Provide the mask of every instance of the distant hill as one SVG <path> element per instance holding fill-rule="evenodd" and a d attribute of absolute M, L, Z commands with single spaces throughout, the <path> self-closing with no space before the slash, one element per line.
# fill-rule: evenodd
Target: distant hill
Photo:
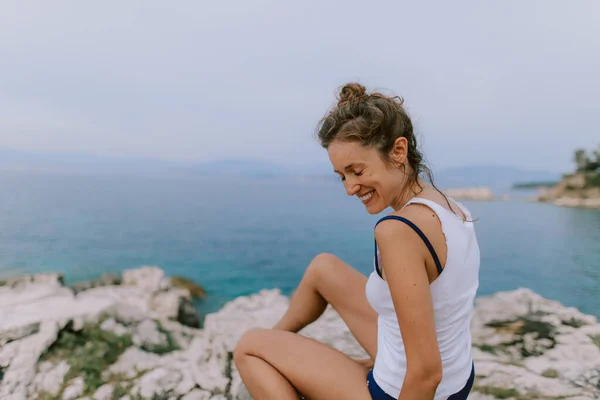
<path fill-rule="evenodd" d="M 600 169 L 597 171 L 580 171 L 573 174 L 565 175 L 561 181 L 551 188 L 540 193 L 538 200 L 552 203 L 556 205 L 574 207 L 600 209 Z"/>
<path fill-rule="evenodd" d="M 38 171 L 60 173 L 89 173 L 134 174 L 181 177 L 198 176 L 249 176 L 262 178 L 287 176 L 302 177 L 311 180 L 337 180 L 337 176 L 333 173 L 331 166 L 325 162 L 302 165 L 287 165 L 262 160 L 244 159 L 229 159 L 199 163 L 179 163 L 147 158 L 102 156 L 76 153 L 40 153 L 0 148 L 0 170 Z M 494 190 L 510 189 L 515 184 L 524 183 L 557 181 L 561 178 L 560 174 L 551 172 L 525 169 L 511 166 L 474 165 L 438 170 L 434 170 L 434 178 L 437 186 L 442 189 L 486 186 Z"/>
<path fill-rule="evenodd" d="M 268 161 L 247 159 L 228 159 L 198 163 L 180 163 L 141 157 L 118 157 L 76 153 L 52 153 L 32 152 L 13 149 L 0 148 L 0 170 L 58 173 L 90 173 L 133 174 L 171 176 L 243 176 L 263 177 L 327 175 L 331 168 L 325 164 L 302 166 L 289 166 Z"/>
<path fill-rule="evenodd" d="M 438 187 L 443 188 L 458 188 L 482 186 L 486 186 L 496 190 L 510 189 L 516 184 L 521 184 L 533 182 L 548 182 L 560 180 L 562 174 L 540 170 L 533 170 L 510 166 L 484 165 L 474 165 L 472 166 L 458 167 L 443 169 L 438 172 L 434 171 L 434 179 Z"/>
<path fill-rule="evenodd" d="M 147 174 L 164 173 L 182 168 L 182 164 L 149 158 L 133 157 L 117 157 L 77 153 L 54 153 L 34 152 L 4 148 L 0 148 L 0 170 L 25 171 L 38 171 L 60 173 L 143 173 Z"/>
<path fill-rule="evenodd" d="M 528 182 L 524 183 L 518 183 L 514 185 L 513 186 L 514 189 L 537 189 L 550 188 L 555 186 L 559 181 L 554 180 L 554 181 L 541 182 L 535 181 Z"/>
<path fill-rule="evenodd" d="M 261 176 L 265 177 L 272 176 L 277 176 L 296 175 L 297 173 L 294 168 L 282 165 L 276 163 L 258 160 L 251 160 L 222 160 L 196 164 L 188 167 L 187 170 L 191 172 L 198 172 L 204 175 L 231 175 L 254 176 Z"/>

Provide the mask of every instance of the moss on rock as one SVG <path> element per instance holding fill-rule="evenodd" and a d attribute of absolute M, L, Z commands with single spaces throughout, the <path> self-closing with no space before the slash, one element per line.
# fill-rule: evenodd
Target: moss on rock
<path fill-rule="evenodd" d="M 103 330 L 96 324 L 86 324 L 82 329 L 76 332 L 68 329 L 61 331 L 57 340 L 41 357 L 41 361 L 65 360 L 71 367 L 65 377 L 65 382 L 80 375 L 84 379 L 85 385 L 83 395 L 91 395 L 94 391 L 105 383 L 102 377 L 102 372 L 114 363 L 125 350 L 133 344 L 129 334 L 119 336 L 112 332 Z"/>
<path fill-rule="evenodd" d="M 206 292 L 204 288 L 192 280 L 191 279 L 179 276 L 174 276 L 170 278 L 171 283 L 174 287 L 186 289 L 190 292 L 190 294 L 193 298 L 202 299 L 206 298 Z"/>

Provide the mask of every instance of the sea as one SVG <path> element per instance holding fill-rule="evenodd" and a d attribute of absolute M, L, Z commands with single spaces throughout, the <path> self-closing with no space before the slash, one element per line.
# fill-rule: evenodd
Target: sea
<path fill-rule="evenodd" d="M 63 273 L 67 284 L 96 278 L 105 273 L 148 265 L 161 266 L 167 274 L 189 277 L 207 289 L 208 297 L 196 304 L 203 314 L 214 312 L 236 297 L 274 288 L 290 295 L 311 259 L 321 252 L 332 252 L 364 274 L 372 272 L 374 223 L 388 211 L 370 216 L 358 199 L 347 196 L 341 183 L 335 181 L 278 177 L 154 177 L 113 175 L 1 172 L 0 177 L 0 277 L 22 274 L 53 271 Z M 568 208 L 526 201 L 526 196 L 515 196 L 512 201 L 461 201 L 477 219 L 476 226 L 481 255 L 479 296 L 526 287 L 546 297 L 600 318 L 600 211 Z"/>

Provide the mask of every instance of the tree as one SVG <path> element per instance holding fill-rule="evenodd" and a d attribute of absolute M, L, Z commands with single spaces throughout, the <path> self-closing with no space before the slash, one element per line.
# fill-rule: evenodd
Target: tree
<path fill-rule="evenodd" d="M 574 159 L 576 166 L 576 171 L 578 172 L 582 172 L 588 170 L 588 168 L 590 161 L 584 149 L 577 149 L 575 152 Z"/>
<path fill-rule="evenodd" d="M 592 159 L 589 163 L 588 168 L 589 171 L 597 171 L 600 167 L 600 146 L 598 146 L 598 148 L 592 152 Z"/>

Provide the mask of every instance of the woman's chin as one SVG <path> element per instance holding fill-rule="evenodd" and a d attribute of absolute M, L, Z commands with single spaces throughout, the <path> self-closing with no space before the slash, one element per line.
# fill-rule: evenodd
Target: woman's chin
<path fill-rule="evenodd" d="M 386 209 L 386 207 L 382 207 L 380 203 L 379 205 L 379 202 L 374 202 L 376 203 L 366 205 L 366 209 L 368 213 L 373 215 L 381 213 L 382 211 Z"/>

